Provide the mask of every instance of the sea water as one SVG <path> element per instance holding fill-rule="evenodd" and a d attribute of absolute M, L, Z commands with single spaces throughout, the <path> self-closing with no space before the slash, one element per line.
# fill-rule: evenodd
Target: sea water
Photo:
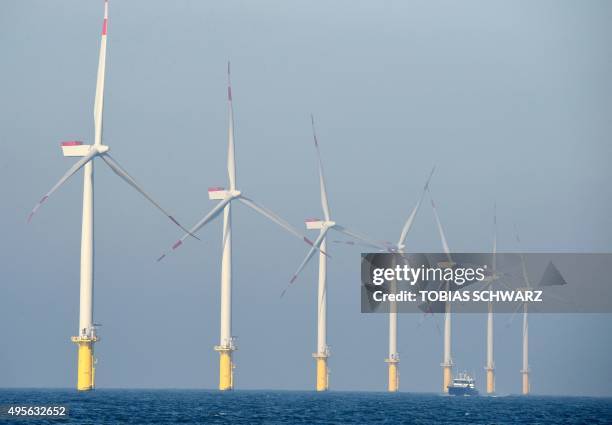
<path fill-rule="evenodd" d="M 120 390 L 100 389 L 90 392 L 80 393 L 74 390 L 0 389 L 0 406 L 14 405 L 31 406 L 68 406 L 68 416 L 62 419 L 44 419 L 36 418 L 8 419 L 5 415 L 0 420 L 4 424 L 123 424 L 369 424 L 612 424 L 612 398 L 534 396 L 456 397 L 431 394 L 351 392 L 254 391 L 240 390 L 224 393 L 208 390 Z"/>

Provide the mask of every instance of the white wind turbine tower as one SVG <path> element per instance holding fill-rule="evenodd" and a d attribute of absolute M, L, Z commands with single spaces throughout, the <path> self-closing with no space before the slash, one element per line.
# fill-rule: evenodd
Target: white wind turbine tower
<path fill-rule="evenodd" d="M 443 392 L 448 394 L 448 386 L 450 385 L 452 378 L 452 371 L 453 363 L 451 353 L 451 303 L 445 302 L 445 309 L 444 334 L 444 351 L 443 362 L 440 364 L 443 369 Z M 435 218 L 439 232 L 444 252 L 448 258 L 448 264 L 441 264 L 441 266 L 447 266 L 451 267 L 455 264 L 452 259 L 450 251 L 437 211 L 434 201 L 428 188 Z M 449 284 L 447 281 L 445 290 L 449 291 Z"/>
<path fill-rule="evenodd" d="M 397 336 L 398 322 L 397 303 L 393 301 L 390 305 L 389 320 L 389 355 L 385 360 L 388 364 L 388 392 L 399 392 L 399 363 L 400 359 L 398 349 Z M 410 230 L 417 213 L 420 208 L 422 201 L 427 190 L 436 167 L 434 167 L 431 172 L 423 189 L 417 203 L 412 210 L 402 230 L 397 244 L 392 246 L 392 250 L 399 254 L 405 253 L 405 241 Z"/>
<path fill-rule="evenodd" d="M 522 340 L 522 367 L 521 371 L 522 377 L 522 394 L 527 396 L 530 392 L 530 371 L 528 357 L 528 307 L 527 302 L 523 302 L 523 317 Z M 527 271 L 523 254 L 520 253 L 521 262 L 523 277 L 526 285 L 525 289 L 529 290 L 531 286 Z M 515 227 L 515 234 L 517 242 L 520 244 L 520 240 L 518 231 Z"/>
<path fill-rule="evenodd" d="M 493 321 L 494 320 L 493 313 L 493 304 L 490 300 L 488 304 L 487 325 L 487 360 L 485 368 L 487 379 L 487 393 L 492 395 L 495 391 L 495 381 L 493 347 L 494 332 Z M 497 233 L 496 207 L 494 207 L 494 235 L 493 244 L 492 267 L 492 274 L 491 282 L 492 284 L 497 277 L 496 273 L 497 267 L 496 269 Z"/>
<path fill-rule="evenodd" d="M 188 231 L 170 248 L 172 252 L 182 245 L 186 238 L 199 230 L 223 212 L 223 230 L 221 276 L 220 343 L 214 349 L 220 353 L 220 362 L 219 389 L 223 391 L 234 389 L 233 370 L 235 366 L 232 357 L 232 352 L 236 350 L 235 339 L 231 332 L 232 284 L 232 242 L 231 209 L 232 202 L 237 200 L 266 217 L 306 243 L 313 246 L 313 242 L 301 234 L 288 223 L 270 210 L 243 195 L 236 185 L 236 167 L 234 149 L 234 120 L 230 74 L 230 66 L 228 62 L 228 112 L 229 116 L 227 165 L 229 185 L 228 189 L 217 187 L 209 188 L 208 192 L 210 200 L 221 200 L 218 204 Z M 162 260 L 168 254 L 164 254 L 157 259 Z"/>
<path fill-rule="evenodd" d="M 291 279 L 290 284 L 296 280 L 299 274 L 314 255 L 315 251 L 319 249 L 319 262 L 317 316 L 317 352 L 312 355 L 316 360 L 317 369 L 316 374 L 316 391 L 326 391 L 329 387 L 327 360 L 330 354 L 327 342 L 327 328 L 326 324 L 327 312 L 326 286 L 327 268 L 326 237 L 328 231 L 332 229 L 375 248 L 387 250 L 387 247 L 354 232 L 332 220 L 328 201 L 327 192 L 319 146 L 314 123 L 314 119 L 311 115 L 311 120 L 314 143 L 317 155 L 320 189 L 321 203 L 324 219 L 308 219 L 305 223 L 307 229 L 320 230 L 319 235 L 304 259 Z M 283 295 L 287 289 L 285 288 Z"/>
<path fill-rule="evenodd" d="M 99 156 L 111 169 L 115 173 L 140 193 L 157 208 L 163 212 L 172 222 L 182 228 L 180 224 L 141 188 L 136 182 L 109 154 L 109 146 L 102 144 L 103 127 L 102 123 L 108 22 L 108 1 L 104 0 L 104 17 L 101 38 L 94 109 L 94 145 L 85 145 L 79 141 L 63 142 L 62 147 L 63 155 L 69 157 L 82 157 L 64 175 L 41 199 L 31 212 L 28 218 L 28 223 L 40 207 L 49 197 L 73 175 L 83 167 L 84 172 L 83 205 L 80 274 L 80 307 L 78 336 L 72 337 L 72 341 L 78 344 L 78 373 L 77 390 L 91 390 L 94 386 L 95 371 L 93 346 L 99 339 L 96 333 L 96 326 L 93 321 L 94 239 L 94 209 L 93 160 Z"/>

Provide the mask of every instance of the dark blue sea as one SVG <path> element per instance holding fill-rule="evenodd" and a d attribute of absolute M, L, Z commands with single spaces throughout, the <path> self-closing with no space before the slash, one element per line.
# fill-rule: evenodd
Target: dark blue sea
<path fill-rule="evenodd" d="M 190 424 L 432 424 L 612 424 L 612 398 L 532 396 L 472 397 L 453 397 L 430 394 L 346 392 L 334 392 L 324 393 L 289 391 L 237 391 L 225 393 L 203 390 L 110 390 L 100 389 L 87 393 L 78 393 L 74 390 L 35 390 L 27 389 L 11 390 L 0 390 L 0 406 L 13 405 L 66 405 L 69 409 L 68 417 L 63 419 L 12 419 L 0 418 L 0 423 L 13 424 Z"/>

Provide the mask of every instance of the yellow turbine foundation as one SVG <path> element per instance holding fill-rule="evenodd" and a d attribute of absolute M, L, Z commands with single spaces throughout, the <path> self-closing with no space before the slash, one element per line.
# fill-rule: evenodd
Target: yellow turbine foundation
<path fill-rule="evenodd" d="M 388 367 L 388 392 L 397 392 L 399 389 L 399 362 L 387 359 Z"/>
<path fill-rule="evenodd" d="M 232 350 L 218 350 L 220 354 L 220 361 L 219 390 L 224 391 L 233 390 L 233 373 L 234 365 L 232 359 Z"/>
<path fill-rule="evenodd" d="M 77 384 L 77 390 L 82 391 L 89 391 L 94 388 L 95 380 L 95 371 L 94 352 L 93 345 L 97 340 L 96 338 L 78 337 L 72 337 L 72 341 L 78 344 L 78 361 Z"/>
<path fill-rule="evenodd" d="M 448 393 L 448 386 L 451 385 L 452 377 L 452 366 L 448 365 L 444 366 L 443 367 L 443 391 L 444 393 Z"/>
<path fill-rule="evenodd" d="M 527 396 L 530 392 L 529 373 L 530 372 L 524 371 L 522 373 L 522 394 Z"/>
<path fill-rule="evenodd" d="M 329 387 L 328 377 L 327 356 L 317 356 L 316 359 L 317 372 L 316 391 L 327 391 Z"/>
<path fill-rule="evenodd" d="M 491 394 L 495 392 L 495 388 L 494 371 L 491 367 L 486 369 L 487 383 L 487 394 Z"/>

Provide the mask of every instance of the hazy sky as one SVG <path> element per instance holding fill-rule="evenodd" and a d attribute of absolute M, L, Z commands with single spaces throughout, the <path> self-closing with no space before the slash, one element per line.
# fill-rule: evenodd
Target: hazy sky
<path fill-rule="evenodd" d="M 604 1 L 307 1 L 111 1 L 105 107 L 104 140 L 117 160 L 175 215 L 190 226 L 214 205 L 207 198 L 207 187 L 226 184 L 226 60 L 232 60 L 236 122 L 238 187 L 303 230 L 303 218 L 321 215 L 315 155 L 310 136 L 309 113 L 316 114 L 333 218 L 338 222 L 379 239 L 396 240 L 431 166 L 438 165 L 432 188 L 452 250 L 477 252 L 491 250 L 493 202 L 498 202 L 499 249 L 515 251 L 513 224 L 520 228 L 524 250 L 604 252 L 612 251 L 612 198 L 610 194 L 612 113 L 612 3 Z M 93 140 L 92 112 L 103 1 L 11 1 L 3 2 L 0 17 L 0 227 L 4 242 L 0 247 L 0 387 L 74 387 L 76 380 L 76 347 L 68 339 L 77 332 L 82 174 L 75 175 L 42 209 L 29 226 L 25 222 L 29 210 L 75 160 L 61 157 L 60 140 Z M 95 321 L 103 324 L 96 350 L 98 387 L 167 387 L 216 388 L 218 375 L 219 301 L 221 222 L 214 222 L 163 264 L 154 260 L 179 234 L 176 228 L 98 160 L 96 164 L 96 226 Z M 316 299 L 316 262 L 312 262 L 285 298 L 278 298 L 308 247 L 240 204 L 234 211 L 234 332 L 239 350 L 236 354 L 236 388 L 313 389 Z M 535 393 L 612 395 L 612 318 L 605 315 L 531 316 L 530 362 Z M 330 246 L 328 301 L 331 388 L 380 391 L 386 388 L 387 316 L 360 314 L 359 249 Z M 442 340 L 433 320 L 404 314 L 400 318 L 401 387 L 406 391 L 440 391 Z M 453 356 L 458 369 L 473 371 L 480 386 L 484 385 L 485 315 L 468 315 L 454 319 Z M 498 393 L 520 392 L 520 320 L 496 319 L 496 361 Z M 407 241 L 410 251 L 441 251 L 430 206 L 425 204 Z"/>

